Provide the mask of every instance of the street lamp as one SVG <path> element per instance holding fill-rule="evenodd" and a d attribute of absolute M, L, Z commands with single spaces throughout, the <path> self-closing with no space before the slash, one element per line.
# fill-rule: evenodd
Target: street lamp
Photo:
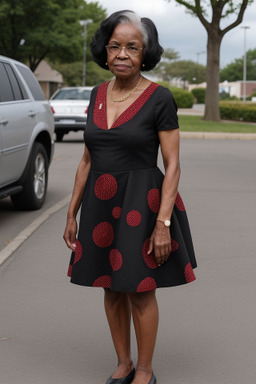
<path fill-rule="evenodd" d="M 205 54 L 207 52 L 204 51 L 200 51 L 202 52 L 198 52 L 196 53 L 197 57 L 197 62 L 199 65 L 199 58 L 201 54 Z"/>
<path fill-rule="evenodd" d="M 86 20 L 80 20 L 79 22 L 81 26 L 84 26 L 84 31 L 82 35 L 84 37 L 83 48 L 83 69 L 82 82 L 82 86 L 85 86 L 86 70 L 86 42 L 87 24 L 94 22 L 92 21 L 94 20 L 88 19 Z"/>
<path fill-rule="evenodd" d="M 249 26 L 242 26 L 241 28 L 245 29 L 244 30 L 244 49 L 243 66 L 243 102 L 247 101 L 246 100 L 246 71 L 247 67 L 246 56 L 246 30 L 250 28 Z"/>

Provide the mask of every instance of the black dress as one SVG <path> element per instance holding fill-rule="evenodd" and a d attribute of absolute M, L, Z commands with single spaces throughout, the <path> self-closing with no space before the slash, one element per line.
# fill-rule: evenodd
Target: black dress
<path fill-rule="evenodd" d="M 83 194 L 78 237 L 76 244 L 76 253 L 72 252 L 68 273 L 72 283 L 88 286 L 109 288 L 114 291 L 127 292 L 142 292 L 161 287 L 177 286 L 195 280 L 194 270 L 196 263 L 189 226 L 183 202 L 178 193 L 171 219 L 172 250 L 169 259 L 158 268 L 153 254 L 147 255 L 150 237 L 154 228 L 160 204 L 161 188 L 164 176 L 157 166 L 157 157 L 159 145 L 158 130 L 178 129 L 177 108 L 171 92 L 166 88 L 152 82 L 134 103 L 123 112 L 109 130 L 107 126 L 106 107 L 107 82 L 93 89 L 88 114 L 88 119 L 84 134 L 84 139 L 91 156 L 91 167 Z"/>

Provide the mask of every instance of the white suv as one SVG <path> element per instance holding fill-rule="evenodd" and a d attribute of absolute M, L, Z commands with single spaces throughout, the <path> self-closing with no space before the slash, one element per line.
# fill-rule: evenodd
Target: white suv
<path fill-rule="evenodd" d="M 49 104 L 45 99 L 39 84 L 33 74 L 28 67 L 17 61 L 1 56 L 0 57 L 0 198 L 10 196 L 16 208 L 21 209 L 39 209 L 43 204 L 46 196 L 48 176 L 48 169 L 53 155 L 54 145 L 53 137 L 54 129 L 54 119 Z"/>

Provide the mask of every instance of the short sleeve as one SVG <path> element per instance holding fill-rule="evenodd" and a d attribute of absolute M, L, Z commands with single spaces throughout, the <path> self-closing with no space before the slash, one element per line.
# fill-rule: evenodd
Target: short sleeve
<path fill-rule="evenodd" d="M 176 129 L 179 128 L 178 118 L 177 113 L 177 106 L 171 91 L 167 88 L 159 86 L 159 95 L 158 95 L 155 107 L 155 121 L 156 129 L 159 131 Z"/>

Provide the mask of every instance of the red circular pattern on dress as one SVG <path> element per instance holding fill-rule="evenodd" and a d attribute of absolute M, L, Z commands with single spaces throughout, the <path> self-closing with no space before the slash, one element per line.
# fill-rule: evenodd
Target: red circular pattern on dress
<path fill-rule="evenodd" d="M 110 288 L 111 284 L 112 281 L 110 276 L 108 275 L 104 275 L 99 277 L 93 282 L 92 286 L 95 287 Z"/>
<path fill-rule="evenodd" d="M 151 252 L 148 256 L 147 252 L 149 248 L 150 238 L 146 239 L 143 245 L 142 250 L 143 258 L 148 267 L 152 269 L 157 268 L 157 264 L 156 264 L 154 252 Z"/>
<path fill-rule="evenodd" d="M 133 227 L 138 226 L 141 222 L 142 218 L 140 212 L 136 210 L 132 210 L 130 211 L 129 211 L 126 217 L 126 220 L 128 225 Z"/>
<path fill-rule="evenodd" d="M 71 277 L 72 271 L 72 267 L 74 266 L 70 265 L 69 266 L 67 276 L 70 277 Z"/>
<path fill-rule="evenodd" d="M 182 199 L 178 191 L 175 202 L 175 204 L 180 211 L 185 211 L 185 207 Z"/>
<path fill-rule="evenodd" d="M 113 270 L 114 271 L 116 271 L 120 269 L 123 263 L 123 259 L 121 253 L 116 249 L 112 249 L 109 254 L 110 263 Z"/>
<path fill-rule="evenodd" d="M 121 211 L 122 211 L 121 207 L 114 207 L 112 210 L 112 214 L 115 219 L 119 219 L 121 215 Z"/>
<path fill-rule="evenodd" d="M 147 199 L 149 207 L 154 213 L 158 213 L 159 212 L 160 204 L 160 190 L 157 188 L 153 189 L 150 189 L 147 195 Z"/>
<path fill-rule="evenodd" d="M 143 292 L 156 289 L 157 287 L 157 285 L 154 279 L 150 277 L 146 277 L 148 278 L 143 279 L 139 284 L 137 288 L 137 292 Z"/>
<path fill-rule="evenodd" d="M 75 252 L 74 260 L 73 264 L 74 264 L 80 260 L 82 256 L 83 251 L 81 243 L 80 244 L 79 240 L 76 240 L 75 245 L 76 245 Z"/>
<path fill-rule="evenodd" d="M 176 240 L 172 239 L 171 240 L 171 250 L 172 252 L 176 251 L 179 247 L 179 245 Z"/>
<path fill-rule="evenodd" d="M 100 176 L 99 176 L 95 183 L 94 190 L 97 197 L 102 200 L 108 200 L 114 197 L 117 191 L 117 182 L 116 180 L 112 175 L 108 174 L 104 174 Z"/>
<path fill-rule="evenodd" d="M 193 269 L 191 265 L 191 263 L 188 263 L 185 267 L 184 271 L 185 277 L 187 283 L 194 281 L 196 279 Z"/>
<path fill-rule="evenodd" d="M 93 240 L 97 246 L 101 247 L 102 248 L 109 247 L 112 243 L 114 239 L 114 230 L 112 226 L 109 222 L 102 222 L 95 226 L 95 227 L 92 234 L 93 238 Z"/>

